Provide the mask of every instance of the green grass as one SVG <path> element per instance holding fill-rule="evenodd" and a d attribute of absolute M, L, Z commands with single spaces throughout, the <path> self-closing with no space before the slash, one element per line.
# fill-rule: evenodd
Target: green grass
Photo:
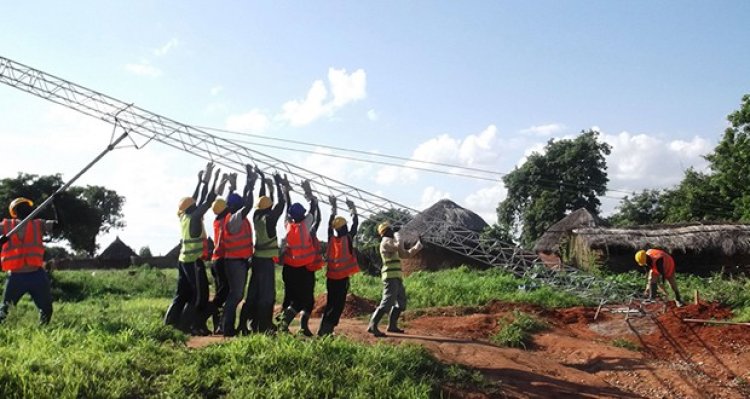
<path fill-rule="evenodd" d="M 489 338 L 494 343 L 501 346 L 526 349 L 532 343 L 533 334 L 547 329 L 548 325 L 544 322 L 526 313 L 518 311 L 514 311 L 512 317 L 504 317 L 497 322 L 501 327 L 497 333 Z"/>
<path fill-rule="evenodd" d="M 617 338 L 612 341 L 612 345 L 616 347 L 627 349 L 633 351 L 640 351 L 641 347 L 635 343 L 629 340 L 621 338 Z"/>
<path fill-rule="evenodd" d="M 422 347 L 410 345 L 366 345 L 339 338 L 313 339 L 302 340 L 288 334 L 274 338 L 263 336 L 244 337 L 196 350 L 185 347 L 187 336 L 162 324 L 162 317 L 175 287 L 176 277 L 174 272 L 147 268 L 137 268 L 132 270 L 110 271 L 77 271 L 55 272 L 54 279 L 56 301 L 52 323 L 44 328 L 37 325 L 38 313 L 28 297 L 20 302 L 0 329 L 0 398 L 138 398 L 145 397 L 182 398 L 271 398 L 326 397 L 369 398 L 374 397 L 419 398 L 439 397 L 441 385 L 486 384 L 480 374 L 461 367 L 441 364 Z"/>
<path fill-rule="evenodd" d="M 684 302 L 691 303 L 695 290 L 698 290 L 700 298 L 704 301 L 716 301 L 731 308 L 735 315 L 734 320 L 741 322 L 750 322 L 750 278 L 745 277 L 735 278 L 724 277 L 717 274 L 710 277 L 701 277 L 677 273 L 677 284 Z M 635 293 L 645 290 L 646 278 L 644 274 L 633 272 L 615 275 L 605 277 L 625 287 L 629 287 Z M 674 296 L 667 282 L 666 286 L 671 298 Z"/>

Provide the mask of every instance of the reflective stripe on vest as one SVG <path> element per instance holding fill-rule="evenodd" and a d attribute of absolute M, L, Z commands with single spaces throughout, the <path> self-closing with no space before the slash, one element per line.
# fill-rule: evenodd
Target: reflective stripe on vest
<path fill-rule="evenodd" d="M 327 256 L 327 278 L 334 280 L 340 280 L 355 274 L 360 271 L 356 258 L 350 249 L 350 242 L 349 235 L 345 235 L 341 237 L 331 237 L 328 243 Z"/>
<path fill-rule="evenodd" d="M 652 273 L 656 275 L 662 275 L 659 272 L 656 264 L 658 259 L 663 259 L 664 274 L 664 278 L 669 278 L 673 276 L 675 271 L 675 265 L 674 260 L 671 255 L 664 251 L 656 249 L 647 249 L 647 255 L 652 259 L 651 268 Z"/>
<path fill-rule="evenodd" d="M 216 260 L 224 257 L 224 247 L 221 235 L 224 227 L 225 220 L 221 219 L 215 219 L 213 223 L 214 235 L 214 247 L 211 259 Z"/>
<path fill-rule="evenodd" d="M 315 250 L 307 226 L 302 222 L 298 223 L 289 223 L 287 226 L 286 246 L 282 258 L 282 262 L 286 265 L 294 267 L 302 267 L 314 262 L 315 258 Z"/>
<path fill-rule="evenodd" d="M 395 258 L 386 258 L 384 254 L 381 251 L 381 257 L 383 264 L 381 269 L 381 273 L 382 279 L 393 278 L 401 278 L 403 277 L 400 258 L 398 254 L 394 254 Z"/>
<path fill-rule="evenodd" d="M 191 237 L 190 232 L 190 224 L 192 217 L 184 213 L 180 218 L 181 228 L 181 249 L 178 259 L 180 262 L 187 263 L 193 262 L 200 258 L 207 258 L 208 254 L 208 245 L 206 231 L 201 223 L 201 235 L 198 237 Z"/>
<path fill-rule="evenodd" d="M 253 254 L 253 234 L 251 226 L 249 222 L 246 218 L 243 218 L 239 232 L 235 234 L 231 234 L 228 227 L 232 214 L 227 214 L 224 221 L 221 238 L 224 248 L 224 258 L 229 259 L 249 259 Z"/>
<path fill-rule="evenodd" d="M 21 238 L 18 232 L 9 238 L 2 248 L 2 252 L 0 256 L 3 271 L 15 271 L 25 266 L 38 267 L 43 267 L 44 258 L 44 247 L 42 239 L 42 221 L 39 219 L 33 219 L 26 224 L 23 234 L 23 238 Z M 16 219 L 4 219 L 2 222 L 3 234 L 7 235 L 20 221 Z"/>
<path fill-rule="evenodd" d="M 315 252 L 313 262 L 307 265 L 306 264 L 306 269 L 313 272 L 321 269 L 325 266 L 325 262 L 323 258 L 320 243 L 317 237 L 311 235 L 311 239 L 313 246 Z"/>
<path fill-rule="evenodd" d="M 267 229 L 266 215 L 262 215 L 260 216 L 254 216 L 253 219 L 255 226 L 255 257 L 262 258 L 273 258 L 279 256 L 279 249 L 277 237 L 269 237 Z"/>

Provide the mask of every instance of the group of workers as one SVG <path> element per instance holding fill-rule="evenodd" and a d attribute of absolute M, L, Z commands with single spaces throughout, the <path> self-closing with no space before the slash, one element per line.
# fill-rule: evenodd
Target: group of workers
<path fill-rule="evenodd" d="M 324 259 L 317 233 L 321 220 L 320 208 L 308 180 L 300 184 L 309 208 L 290 199 L 291 187 L 287 178 L 274 173 L 273 179 L 266 179 L 261 169 L 246 166 L 246 181 L 242 194 L 237 193 L 237 173 L 223 174 L 210 163 L 198 175 L 198 181 L 192 196 L 181 199 L 177 207 L 181 230 L 181 246 L 178 261 L 178 280 L 176 294 L 165 316 L 165 323 L 194 335 L 209 335 L 208 318 L 213 318 L 213 333 L 228 336 L 253 332 L 260 333 L 288 332 L 290 324 L 299 315 L 300 334 L 313 336 L 309 323 L 315 300 L 314 295 L 316 271 L 326 268 L 327 300 L 318 332 L 318 336 L 331 335 L 339 323 L 349 289 L 349 278 L 360 271 L 355 253 L 354 242 L 358 227 L 357 209 L 352 201 L 345 201 L 352 221 L 350 228 L 344 216 L 338 215 L 337 198 L 330 196 L 331 214 L 328 223 L 328 243 Z M 388 331 L 403 332 L 398 326 L 399 315 L 406 309 L 406 294 L 404 288 L 400 260 L 417 252 L 423 247 L 419 241 L 407 251 L 399 236 L 387 222 L 377 226 L 381 237 L 382 273 L 384 288 L 382 301 L 372 316 L 368 331 L 378 337 L 386 335 L 377 328 L 383 314 L 390 313 Z M 276 262 L 281 264 L 284 290 L 281 312 L 274 318 Z M 210 208 L 214 212 L 213 237 L 209 239 L 203 224 L 204 216 Z M 284 212 L 286 235 L 280 247 L 276 231 L 278 221 Z M 207 263 L 209 261 L 216 288 L 214 298 L 209 301 Z M 260 186 L 257 202 L 253 194 L 257 181 Z M 245 296 L 236 325 L 237 307 Z M 227 199 L 221 197 L 228 183 Z"/>
<path fill-rule="evenodd" d="M 261 170 L 247 165 L 245 187 L 241 194 L 237 193 L 237 175 L 233 173 L 223 175 L 210 163 L 198 175 L 198 182 L 191 197 L 182 198 L 178 205 L 181 235 L 176 294 L 165 315 L 164 322 L 190 334 L 209 335 L 207 320 L 213 318 L 214 333 L 229 336 L 254 332 L 261 333 L 288 332 L 290 323 L 300 314 L 300 333 L 312 337 L 309 322 L 314 303 L 315 272 L 326 267 L 327 300 L 318 332 L 320 336 L 332 334 L 339 323 L 349 289 L 349 278 L 360 271 L 353 244 L 358 227 L 357 209 L 352 201 L 346 200 L 352 223 L 350 228 L 338 211 L 336 197 L 328 197 L 332 212 L 328 224 L 328 245 L 324 259 L 317 236 L 322 214 L 308 180 L 301 185 L 310 208 L 291 202 L 289 181 L 278 174 L 267 180 Z M 0 221 L 0 261 L 3 271 L 8 273 L 0 307 L 0 324 L 7 316 L 9 310 L 28 292 L 39 310 L 41 324 L 48 324 L 53 313 L 50 280 L 44 266 L 44 235 L 61 226 L 53 203 L 55 220 L 29 218 L 33 210 L 33 201 L 19 196 L 9 204 L 9 217 Z M 377 337 L 385 336 L 378 326 L 381 319 L 389 313 L 387 332 L 403 333 L 397 322 L 407 304 L 400 258 L 411 257 L 424 247 L 419 240 L 408 250 L 398 231 L 385 221 L 377 226 L 380 242 L 383 288 L 382 299 L 370 319 L 367 331 Z M 675 262 L 671 255 L 660 249 L 639 250 L 634 257 L 638 265 L 649 268 L 645 294 L 650 301 L 656 298 L 658 288 L 668 282 L 674 292 L 677 306 L 683 305 L 675 278 Z M 283 265 L 284 298 L 281 311 L 274 320 L 275 288 L 275 266 L 278 262 Z M 204 216 L 210 208 L 214 212 L 213 240 L 209 239 L 204 226 Z M 281 247 L 277 237 L 276 226 L 285 210 L 286 237 Z M 216 286 L 215 295 L 210 301 L 206 261 L 210 261 L 210 269 Z M 259 194 L 256 201 L 252 191 L 260 180 Z M 236 326 L 237 307 L 245 297 Z M 220 197 L 228 182 L 229 192 L 225 199 Z M 247 219 L 252 210 L 252 223 Z M 213 173 L 213 185 L 208 188 Z"/>

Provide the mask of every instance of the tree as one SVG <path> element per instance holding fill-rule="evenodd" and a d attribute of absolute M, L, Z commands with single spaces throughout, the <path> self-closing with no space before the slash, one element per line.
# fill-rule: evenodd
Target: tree
<path fill-rule="evenodd" d="M 508 191 L 507 197 L 497 207 L 499 229 L 507 235 L 517 237 L 522 246 L 529 247 L 552 224 L 565 216 L 566 212 L 583 207 L 593 214 L 598 216 L 601 203 L 597 197 L 606 193 L 606 186 L 608 181 L 605 156 L 610 154 L 611 148 L 607 143 L 598 141 L 598 131 L 584 131 L 573 140 L 550 140 L 545 147 L 544 154 L 533 153 L 523 165 L 505 176 L 503 180 Z"/>
<path fill-rule="evenodd" d="M 745 94 L 742 99 L 742 103 L 739 110 L 734 111 L 727 116 L 730 125 L 726 130 L 721 140 L 712 153 L 706 156 L 712 173 L 712 182 L 718 190 L 721 196 L 722 205 L 731 209 L 731 218 L 735 220 L 750 221 L 750 94 Z"/>
<path fill-rule="evenodd" d="M 661 223 L 665 220 L 665 212 L 664 207 L 661 201 L 663 193 L 658 190 L 649 190 L 647 189 L 638 194 L 634 194 L 632 198 L 627 196 L 623 198 L 615 213 L 608 218 L 608 222 L 614 226 L 630 226 Z"/>
<path fill-rule="evenodd" d="M 413 217 L 408 210 L 393 208 L 392 209 L 381 211 L 361 222 L 358 228 L 357 237 L 358 246 L 367 246 L 375 244 L 379 242 L 380 238 L 377 232 L 377 225 L 384 221 L 388 221 L 396 226 L 403 225 L 409 222 Z"/>
<path fill-rule="evenodd" d="M 145 246 L 139 249 L 138 256 L 142 258 L 148 258 L 152 257 L 152 253 L 149 246 Z"/>
<path fill-rule="evenodd" d="M 91 256 L 97 251 L 96 236 L 100 233 L 108 232 L 111 228 L 121 228 L 125 226 L 122 213 L 122 209 L 125 199 L 114 191 L 100 186 L 79 187 L 74 186 L 61 193 L 54 201 L 63 228 L 52 232 L 51 241 L 66 240 L 74 252 L 85 252 Z M 29 198 L 38 206 L 64 183 L 60 174 L 41 176 L 30 174 L 20 173 L 16 178 L 7 178 L 0 180 L 0 204 L 8 204 L 15 198 L 23 196 Z M 53 219 L 55 214 L 49 206 L 38 215 L 42 218 Z M 5 218 L 10 217 L 7 206 L 1 206 L 0 211 L 0 217 Z"/>

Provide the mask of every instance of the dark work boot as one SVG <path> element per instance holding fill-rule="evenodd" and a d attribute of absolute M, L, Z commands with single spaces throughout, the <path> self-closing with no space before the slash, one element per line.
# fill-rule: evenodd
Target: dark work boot
<path fill-rule="evenodd" d="M 378 324 L 385 313 L 385 309 L 377 308 L 373 314 L 369 323 L 367 331 L 376 337 L 384 337 L 387 335 L 378 329 Z"/>
<path fill-rule="evenodd" d="M 318 336 L 323 337 L 323 336 L 332 335 L 335 327 L 332 323 L 327 323 L 329 322 L 322 321 L 319 328 L 318 335 Z"/>
<path fill-rule="evenodd" d="M 401 313 L 401 309 L 393 307 L 390 313 L 389 318 L 389 323 L 387 329 L 388 332 L 401 333 L 403 334 L 405 331 L 399 328 L 398 327 L 398 319 Z"/>
<path fill-rule="evenodd" d="M 300 329 L 299 333 L 308 337 L 315 335 L 310 331 L 309 326 L 309 322 L 310 316 L 309 312 L 305 311 L 301 311 L 300 325 Z"/>
<path fill-rule="evenodd" d="M 296 315 L 297 311 L 290 307 L 287 307 L 279 316 L 278 332 L 289 332 L 289 326 Z"/>

